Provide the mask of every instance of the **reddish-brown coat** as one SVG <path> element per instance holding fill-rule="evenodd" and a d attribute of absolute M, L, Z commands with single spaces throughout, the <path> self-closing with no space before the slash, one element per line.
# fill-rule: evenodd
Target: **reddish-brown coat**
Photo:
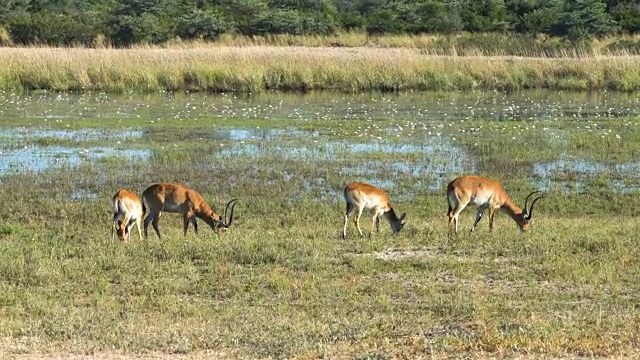
<path fill-rule="evenodd" d="M 130 231 L 134 221 L 137 226 L 139 235 L 142 240 L 142 235 L 140 225 L 145 211 L 142 203 L 137 194 L 127 189 L 119 189 L 112 199 L 114 209 L 114 213 L 111 231 L 111 238 L 114 239 L 114 231 L 118 230 L 124 241 L 130 240 Z M 120 224 L 117 224 L 119 220 L 121 220 Z"/>
<path fill-rule="evenodd" d="M 160 183 L 149 186 L 142 194 L 143 202 L 149 209 L 149 214 L 144 222 L 145 237 L 147 237 L 147 231 L 150 221 L 158 236 L 161 237 L 158 227 L 158 222 L 162 212 L 179 213 L 183 215 L 183 219 L 184 235 L 186 235 L 189 223 L 193 223 L 194 229 L 197 235 L 197 225 L 196 218 L 200 218 L 204 221 L 217 233 L 220 231 L 225 231 L 231 223 L 233 218 L 233 206 L 231 213 L 231 218 L 228 225 L 225 219 L 221 220 L 219 215 L 215 213 L 198 192 L 180 184 L 172 183 Z M 234 206 L 235 208 L 235 200 L 232 200 Z M 228 207 L 231 202 L 226 205 Z"/>
<path fill-rule="evenodd" d="M 478 214 L 471 230 L 472 232 L 482 217 L 484 210 L 489 209 L 489 221 L 490 229 L 493 229 L 493 222 L 496 208 L 507 213 L 517 224 L 522 232 L 528 231 L 531 217 L 520 208 L 506 192 L 500 183 L 497 181 L 474 175 L 465 175 L 457 178 L 450 183 L 447 188 L 447 198 L 449 205 L 448 213 L 450 226 L 454 224 L 457 233 L 458 218 L 459 214 L 466 206 L 470 204 L 478 207 Z M 542 197 L 539 197 L 532 202 L 530 214 L 533 208 L 533 204 Z M 533 194 L 537 192 L 532 192 L 527 198 Z"/>
<path fill-rule="evenodd" d="M 354 219 L 357 229 L 361 236 L 363 235 L 359 225 L 359 220 L 364 209 L 370 210 L 372 215 L 372 223 L 369 237 L 373 232 L 374 225 L 379 232 L 379 216 L 385 218 L 391 225 L 393 233 L 399 232 L 403 227 L 406 214 L 397 217 L 392 207 L 389 199 L 387 193 L 383 190 L 369 184 L 358 182 L 352 182 L 346 186 L 343 193 L 346 204 L 346 208 L 345 221 L 343 231 L 343 238 L 346 238 L 346 232 L 349 216 L 355 214 Z"/>

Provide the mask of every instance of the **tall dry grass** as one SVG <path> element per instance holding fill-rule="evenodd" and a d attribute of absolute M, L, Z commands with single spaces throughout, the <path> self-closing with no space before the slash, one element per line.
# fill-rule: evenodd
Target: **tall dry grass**
<path fill-rule="evenodd" d="M 306 36 L 282 34 L 259 36 L 247 36 L 231 34 L 224 34 L 218 40 L 211 42 L 175 40 L 155 46 L 165 48 L 187 48 L 215 46 L 294 46 L 317 47 L 356 47 L 409 48 L 420 49 L 423 53 L 432 55 L 482 56 L 565 57 L 603 56 L 612 55 L 640 55 L 640 37 L 632 35 L 625 35 L 599 39 L 577 44 L 572 43 L 558 37 L 540 36 L 536 37 L 513 34 L 487 33 L 461 33 L 449 35 L 435 34 L 419 34 L 415 35 L 405 34 L 370 36 L 363 32 L 342 32 L 329 35 L 310 35 Z"/>
<path fill-rule="evenodd" d="M 358 91 L 449 90 L 545 88 L 563 90 L 585 90 L 608 89 L 631 91 L 640 88 L 640 56 L 598 56 L 558 58 L 494 56 L 433 56 L 412 48 L 388 48 L 358 47 L 352 48 L 281 46 L 256 46 L 244 47 L 207 46 L 188 48 L 164 48 L 140 47 L 132 49 L 40 48 L 6 48 L 0 51 L 0 89 L 11 91 L 29 90 L 80 91 L 89 90 L 115 92 L 132 91 L 146 92 L 169 91 L 256 92 L 268 90 L 296 91 L 319 90 Z"/>

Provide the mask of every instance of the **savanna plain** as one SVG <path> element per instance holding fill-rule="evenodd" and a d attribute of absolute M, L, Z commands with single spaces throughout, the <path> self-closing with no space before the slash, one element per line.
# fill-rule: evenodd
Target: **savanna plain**
<path fill-rule="evenodd" d="M 109 357 L 270 358 L 447 358 L 634 357 L 640 355 L 639 249 L 640 213 L 640 107 L 634 93 L 531 90 L 506 93 L 491 91 L 449 92 L 349 93 L 312 92 L 302 95 L 266 92 L 257 95 L 170 93 L 141 94 L 0 92 L 0 306 L 0 356 L 16 358 L 70 356 Z M 134 229 L 129 243 L 109 240 L 113 194 L 123 186 L 140 194 L 148 185 L 164 181 L 179 182 L 198 190 L 218 212 L 231 197 L 239 198 L 234 224 L 226 235 L 217 236 L 201 222 L 199 234 L 182 235 L 181 217 L 165 213 L 159 224 L 165 238 L 160 242 L 153 232 L 142 242 Z M 455 176 L 472 173 L 498 179 L 521 207 L 527 193 L 540 188 L 547 196 L 536 204 L 531 232 L 521 235 L 512 219 L 498 212 L 493 233 L 484 219 L 471 235 L 475 209 L 466 209 L 461 216 L 461 231 L 452 237 L 447 230 L 445 187 Z M 366 181 L 386 189 L 397 212 L 407 212 L 407 226 L 395 237 L 385 222 L 372 238 L 358 237 L 352 222 L 345 241 L 341 237 L 344 212 L 343 187 L 352 180 Z M 363 215 L 363 228 L 368 228 L 370 219 Z"/>

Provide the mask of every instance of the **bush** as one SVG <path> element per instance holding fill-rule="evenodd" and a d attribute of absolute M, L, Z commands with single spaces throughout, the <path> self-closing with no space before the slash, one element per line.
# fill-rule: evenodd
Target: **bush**
<path fill-rule="evenodd" d="M 44 11 L 32 14 L 24 13 L 17 14 L 8 20 L 8 24 L 10 37 L 16 44 L 31 44 L 72 45 L 90 45 L 97 34 L 93 26 L 82 21 L 82 19 L 72 15 L 60 14 L 55 14 Z"/>
<path fill-rule="evenodd" d="M 149 44 L 154 43 L 158 43 L 169 40 L 169 36 L 162 31 L 161 25 L 157 17 L 154 14 L 146 13 L 140 16 L 125 15 L 116 18 L 111 27 L 115 29 L 111 36 L 111 43 L 117 46 L 128 46 L 137 43 L 144 43 Z"/>
<path fill-rule="evenodd" d="M 254 21 L 251 26 L 252 31 L 254 35 L 277 34 L 305 35 L 314 34 L 329 34 L 335 30 L 335 24 L 330 20 L 319 18 L 315 18 L 296 10 L 277 9 L 268 11 L 259 15 Z"/>
<path fill-rule="evenodd" d="M 197 9 L 192 12 L 192 13 L 185 15 L 180 18 L 176 28 L 176 35 L 183 39 L 194 39 L 215 40 L 219 38 L 222 34 L 234 31 L 236 27 L 234 23 L 226 18 L 218 12 L 209 10 L 208 11 Z"/>

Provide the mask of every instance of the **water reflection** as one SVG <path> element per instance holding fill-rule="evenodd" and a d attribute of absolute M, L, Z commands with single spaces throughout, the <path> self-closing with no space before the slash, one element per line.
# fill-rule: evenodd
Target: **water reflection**
<path fill-rule="evenodd" d="M 118 157 L 133 160 L 141 160 L 148 159 L 150 155 L 150 150 L 122 149 L 118 149 L 111 147 L 93 147 L 81 149 L 77 148 L 58 146 L 48 146 L 44 147 L 36 146 L 28 146 L 24 148 L 8 150 L 3 151 L 0 155 L 0 174 L 30 171 L 40 172 L 53 168 L 66 166 L 75 167 L 80 165 L 84 162 L 91 162 L 108 157 Z"/>

